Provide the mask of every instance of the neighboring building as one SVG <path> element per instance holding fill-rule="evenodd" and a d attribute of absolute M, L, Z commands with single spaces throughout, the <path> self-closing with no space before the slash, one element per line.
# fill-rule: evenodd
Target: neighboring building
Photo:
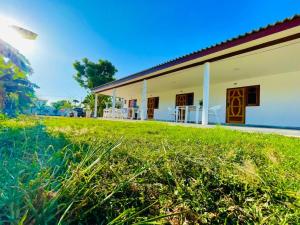
<path fill-rule="evenodd" d="M 113 96 L 113 105 L 116 97 L 122 98 L 126 109 L 122 111 L 122 118 L 134 118 L 190 122 L 201 123 L 205 125 L 209 123 L 258 125 L 263 126 L 293 127 L 300 128 L 300 16 L 296 15 L 292 18 L 261 28 L 221 43 L 172 60 L 143 71 L 95 88 L 93 93 Z M 119 112 L 113 107 L 110 112 L 107 117 L 116 117 Z M 131 108 L 137 110 L 132 112 Z"/>

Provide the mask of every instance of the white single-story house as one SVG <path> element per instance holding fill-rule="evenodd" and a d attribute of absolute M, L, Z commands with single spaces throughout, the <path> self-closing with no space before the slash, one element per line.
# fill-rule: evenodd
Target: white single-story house
<path fill-rule="evenodd" d="M 237 124 L 253 126 L 262 126 L 300 128 L 300 14 L 290 18 L 209 47 L 175 59 L 93 89 L 96 96 L 99 94 L 112 96 L 112 107 L 105 109 L 104 117 L 115 118 L 170 121 L 200 123 L 204 125 L 211 124 Z M 116 98 L 122 102 L 121 107 L 116 108 Z M 95 110 L 95 118 L 98 112 Z"/>

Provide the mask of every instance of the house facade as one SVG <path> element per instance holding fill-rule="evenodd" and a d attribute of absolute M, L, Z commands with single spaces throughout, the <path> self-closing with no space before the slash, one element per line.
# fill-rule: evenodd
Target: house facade
<path fill-rule="evenodd" d="M 234 124 L 245 125 L 300 128 L 300 15 L 290 18 L 245 34 L 218 44 L 192 53 L 104 85 L 97 87 L 93 90 L 96 96 L 100 94 L 112 96 L 112 107 L 105 110 L 104 117 L 129 119 L 153 120 L 199 123 L 204 125 L 211 124 Z M 121 107 L 115 108 L 117 100 L 121 101 Z"/>

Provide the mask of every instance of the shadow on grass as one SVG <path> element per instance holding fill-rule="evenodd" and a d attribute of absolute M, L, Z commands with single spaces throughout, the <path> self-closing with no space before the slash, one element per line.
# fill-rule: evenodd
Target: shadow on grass
<path fill-rule="evenodd" d="M 46 174 L 52 171 L 48 168 L 52 168 L 61 161 L 61 157 L 59 156 L 61 149 L 70 144 L 68 140 L 63 135 L 53 136 L 47 133 L 45 126 L 37 124 L 37 125 L 22 127 L 0 127 L 0 169 L 1 173 L 0 180 L 0 224 L 17 224 L 21 217 L 31 210 L 37 212 L 38 205 L 43 206 L 43 202 L 42 196 L 38 196 L 38 194 L 43 187 L 47 185 L 47 178 L 51 178 L 52 174 Z M 33 199 L 32 195 L 37 195 Z"/>
<path fill-rule="evenodd" d="M 103 140 L 87 143 L 74 143 L 61 133 L 50 134 L 44 126 L 39 124 L 22 128 L 18 127 L 0 127 L 0 169 L 1 173 L 0 180 L 0 224 L 56 224 L 63 218 L 65 224 L 106 224 L 125 210 L 133 205 L 129 203 L 126 207 L 120 201 L 119 197 L 125 200 L 133 197 L 131 192 L 127 193 L 124 189 L 129 189 L 130 180 L 135 179 L 143 170 L 143 163 L 126 153 L 119 155 L 120 159 L 111 159 L 110 155 L 117 143 Z M 139 165 L 139 169 L 133 167 L 124 174 L 124 164 L 128 169 L 130 164 Z M 115 205 L 118 209 L 112 209 L 111 204 Z M 128 211 L 129 215 L 136 211 Z"/>
<path fill-rule="evenodd" d="M 263 224 L 267 220 L 274 224 L 279 218 L 290 224 L 299 219 L 298 213 L 292 204 L 297 200 L 283 193 L 281 188 L 277 188 L 275 181 L 269 184 L 265 182 L 258 185 L 245 184 L 235 177 L 239 174 L 230 174 L 236 171 L 237 165 L 241 168 L 252 169 L 251 164 L 238 164 L 240 160 L 234 160 L 232 165 L 220 160 L 220 154 L 213 145 L 215 138 L 205 139 L 207 144 L 214 152 L 202 150 L 202 154 L 197 153 L 187 154 L 181 147 L 177 146 L 178 150 L 160 152 L 151 156 L 150 151 L 150 141 L 134 137 L 130 143 L 124 143 L 117 149 L 119 143 L 114 137 L 103 133 L 95 135 L 99 139 L 94 140 L 83 137 L 83 143 L 77 140 L 76 136 L 69 139 L 60 132 L 49 133 L 44 125 L 32 125 L 24 128 L 16 127 L 0 128 L 0 220 L 0 224 L 57 224 L 61 218 L 64 224 L 131 224 L 143 221 L 143 224 L 154 222 L 154 218 L 159 218 L 161 223 L 163 215 L 176 215 L 163 220 L 164 224 L 182 224 L 186 221 L 190 224 L 231 224 L 258 223 Z M 236 155 L 240 157 L 247 153 L 239 151 Z M 202 147 L 200 142 L 196 147 Z M 290 205 L 282 204 L 283 201 Z M 77 129 L 73 127 L 69 130 Z"/>

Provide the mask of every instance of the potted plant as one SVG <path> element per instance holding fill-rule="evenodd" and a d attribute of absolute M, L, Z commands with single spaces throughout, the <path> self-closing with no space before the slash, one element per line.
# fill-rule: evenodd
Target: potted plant
<path fill-rule="evenodd" d="M 202 107 L 203 105 L 203 99 L 199 100 L 199 106 Z"/>

